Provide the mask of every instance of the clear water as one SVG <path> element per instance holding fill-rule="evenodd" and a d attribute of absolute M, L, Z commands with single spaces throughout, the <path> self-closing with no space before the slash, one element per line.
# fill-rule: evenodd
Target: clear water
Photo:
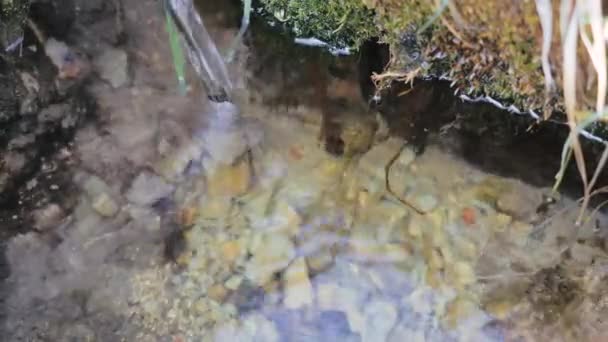
<path fill-rule="evenodd" d="M 288 107 L 269 105 L 265 99 L 276 94 L 305 94 L 309 84 L 289 88 L 279 81 L 264 84 L 262 75 L 254 74 L 256 57 L 267 67 L 271 64 L 245 46 L 227 69 L 231 84 L 243 94 L 238 110 L 231 103 L 214 103 L 201 98 L 195 77 L 189 80 L 193 88 L 186 98 L 175 95 L 171 54 L 166 48 L 163 17 L 132 29 L 141 36 L 137 50 L 158 55 L 151 64 L 134 59 L 134 84 L 121 90 L 96 89 L 107 122 L 103 132 L 93 125 L 78 133 L 72 153 L 78 157 L 73 179 L 79 188 L 75 210 L 46 234 L 33 232 L 15 237 L 8 244 L 7 256 L 12 272 L 7 284 L 6 340 L 15 341 L 395 341 L 603 341 L 607 302 L 604 216 L 596 215 L 579 228 L 572 225 L 578 213 L 576 203 L 566 198 L 544 206 L 545 189 L 534 188 L 519 181 L 483 173 L 436 145 L 418 157 L 402 140 L 375 132 L 370 151 L 360 152 L 368 121 L 352 106 L 334 113 L 346 129 L 342 135 L 347 153 L 339 158 L 327 152 L 320 138 L 324 109 L 311 102 Z M 204 19 L 220 51 L 228 47 L 237 30 L 221 27 L 219 16 L 208 14 Z M 125 1 L 127 21 L 134 23 L 157 12 L 156 2 Z"/>

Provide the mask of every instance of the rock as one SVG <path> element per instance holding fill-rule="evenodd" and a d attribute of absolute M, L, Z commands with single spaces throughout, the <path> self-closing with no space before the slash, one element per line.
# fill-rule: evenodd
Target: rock
<path fill-rule="evenodd" d="M 244 248 L 241 244 L 241 240 L 233 240 L 222 243 L 221 247 L 221 252 L 223 260 L 224 261 L 230 264 L 232 264 L 236 261 L 238 257 L 242 255 Z"/>
<path fill-rule="evenodd" d="M 352 238 L 350 244 L 354 259 L 364 262 L 393 263 L 405 261 L 412 256 L 411 255 L 402 243 L 392 243 L 384 244 L 376 243 L 367 239 L 354 241 Z"/>
<path fill-rule="evenodd" d="M 398 138 L 390 138 L 382 143 L 372 147 L 370 150 L 361 157 L 358 163 L 358 167 L 361 173 L 362 183 L 366 188 L 369 191 L 373 193 L 384 192 L 385 188 L 385 168 L 388 164 L 397 154 L 402 149 L 404 142 Z"/>
<path fill-rule="evenodd" d="M 358 215 L 364 216 L 364 224 L 370 227 L 364 227 L 375 233 L 375 240 L 380 243 L 385 243 L 392 242 L 391 239 L 394 230 L 402 228 L 406 223 L 406 219 L 408 215 L 408 211 L 402 204 L 386 200 L 382 200 L 373 205 L 368 205 L 366 210 Z"/>
<path fill-rule="evenodd" d="M 160 153 L 165 156 L 154 164 L 154 171 L 169 181 L 174 181 L 180 179 L 180 178 L 192 161 L 197 160 L 202 156 L 202 150 L 201 143 L 198 141 L 191 141 L 182 147 L 174 148 L 164 153 Z M 168 150 L 171 147 L 167 147 Z"/>
<path fill-rule="evenodd" d="M 401 342 L 405 341 L 418 342 L 426 342 L 425 337 L 423 329 L 417 329 L 413 328 L 407 324 L 399 323 L 393 330 L 387 338 L 387 342 Z"/>
<path fill-rule="evenodd" d="M 426 213 L 428 213 L 436 209 L 439 203 L 437 198 L 434 195 L 430 194 L 421 194 L 423 195 L 415 196 L 412 200 L 412 204 L 414 205 L 420 210 Z"/>
<path fill-rule="evenodd" d="M 211 197 L 237 197 L 244 194 L 249 189 L 251 182 L 251 175 L 250 164 L 245 157 L 234 165 L 219 165 L 208 178 L 208 195 Z"/>
<path fill-rule="evenodd" d="M 220 220 L 229 217 L 234 207 L 231 198 L 212 198 L 204 201 L 198 213 L 198 218 L 205 220 Z"/>
<path fill-rule="evenodd" d="M 322 283 L 317 286 L 317 302 L 320 309 L 328 311 L 340 311 L 345 313 L 349 322 L 350 330 L 356 333 L 362 333 L 365 325 L 365 319 L 363 314 L 359 308 L 363 303 L 364 298 L 367 294 L 358 291 L 354 289 L 340 286 L 334 283 Z"/>
<path fill-rule="evenodd" d="M 251 336 L 253 342 L 278 342 L 280 337 L 276 327 L 274 323 L 270 321 L 260 314 L 253 314 L 246 318 L 243 323 L 243 329 L 246 333 L 246 336 Z M 228 339 L 222 341 L 242 341 L 240 340 L 232 340 Z"/>
<path fill-rule="evenodd" d="M 158 231 L 161 226 L 161 217 L 153 209 L 149 208 L 144 208 L 130 205 L 125 208 L 129 212 L 129 216 L 141 226 L 146 227 L 146 230 L 151 231 Z"/>
<path fill-rule="evenodd" d="M 313 255 L 306 258 L 307 263 L 309 268 L 312 273 L 319 273 L 328 269 L 332 265 L 334 258 L 330 251 L 324 249 Z"/>
<path fill-rule="evenodd" d="M 296 254 L 294 243 L 285 235 L 273 233 L 269 233 L 260 237 L 259 243 L 255 245 L 251 251 L 253 255 L 250 261 L 246 266 L 246 275 L 252 282 L 261 286 L 268 282 L 272 278 L 273 274 L 287 267 Z"/>
<path fill-rule="evenodd" d="M 365 328 L 362 334 L 362 342 L 382 341 L 386 341 L 390 332 L 397 321 L 398 312 L 395 306 L 387 300 L 377 300 L 365 305 L 364 313 L 365 317 Z"/>
<path fill-rule="evenodd" d="M 475 282 L 476 278 L 475 272 L 473 268 L 469 263 L 463 261 L 459 261 L 451 265 L 447 265 L 446 268 L 448 273 L 451 277 L 453 284 L 460 288 L 466 286 Z"/>
<path fill-rule="evenodd" d="M 118 212 L 119 208 L 115 201 L 106 193 L 102 193 L 95 198 L 92 203 L 92 207 L 102 216 L 107 217 L 112 217 Z"/>
<path fill-rule="evenodd" d="M 449 302 L 446 309 L 446 313 L 445 320 L 449 328 L 456 328 L 459 323 L 465 320 L 475 311 L 476 307 L 475 303 L 468 299 L 461 296 L 459 296 Z"/>
<path fill-rule="evenodd" d="M 118 88 L 124 85 L 128 82 L 128 60 L 126 52 L 122 50 L 113 48 L 103 50 L 105 51 L 94 60 L 94 65 L 101 78 L 110 83 L 113 88 Z"/>
<path fill-rule="evenodd" d="M 237 290 L 243 281 L 243 276 L 237 275 L 233 275 L 226 281 L 224 285 L 225 285 L 226 289 L 234 291 Z"/>
<path fill-rule="evenodd" d="M 228 292 L 225 286 L 221 284 L 216 284 L 212 286 L 207 290 L 207 296 L 211 299 L 219 303 L 221 303 L 225 300 L 227 295 L 228 295 Z"/>
<path fill-rule="evenodd" d="M 81 186 L 83 190 L 87 195 L 89 199 L 93 201 L 97 196 L 104 194 L 110 194 L 111 190 L 107 183 L 99 177 L 94 175 L 88 176 L 85 174 L 78 174 L 74 177 L 76 182 L 80 182 L 82 178 L 87 178 L 82 181 Z"/>
<path fill-rule="evenodd" d="M 65 212 L 58 204 L 52 203 L 43 208 L 35 210 L 33 214 L 34 222 L 34 226 L 36 230 L 42 231 L 50 229 L 55 227 L 60 224 L 65 217 Z"/>
<path fill-rule="evenodd" d="M 169 185 L 160 177 L 147 171 L 143 171 L 133 181 L 125 197 L 132 203 L 143 206 L 148 206 L 153 204 L 162 198 L 167 197 L 173 190 L 173 186 Z"/>
<path fill-rule="evenodd" d="M 284 305 L 289 309 L 298 309 L 312 305 L 313 299 L 313 292 L 311 283 L 309 277 L 307 265 L 304 258 L 300 257 L 292 262 L 285 272 L 283 276 L 285 291 Z"/>

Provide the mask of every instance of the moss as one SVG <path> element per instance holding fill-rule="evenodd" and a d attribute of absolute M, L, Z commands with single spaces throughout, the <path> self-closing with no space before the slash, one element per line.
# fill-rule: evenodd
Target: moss
<path fill-rule="evenodd" d="M 357 48 L 364 41 L 379 34 L 379 29 L 374 20 L 374 14 L 359 0 L 342 0 L 338 1 L 318 0 L 261 0 L 267 12 L 272 14 L 276 19 L 288 21 L 296 36 L 305 37 L 313 36 L 335 46 Z"/>
<path fill-rule="evenodd" d="M 29 10 L 30 0 L 2 0 L 0 3 L 0 47 L 3 51 L 20 37 L 21 37 L 23 33 L 22 28 L 27 16 Z"/>

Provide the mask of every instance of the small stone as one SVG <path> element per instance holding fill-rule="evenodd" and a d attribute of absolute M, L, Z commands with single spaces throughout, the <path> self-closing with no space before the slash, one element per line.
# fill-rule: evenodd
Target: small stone
<path fill-rule="evenodd" d="M 228 294 L 228 291 L 224 285 L 218 283 L 210 287 L 207 292 L 207 296 L 211 299 L 214 300 L 219 303 L 223 302 Z"/>
<path fill-rule="evenodd" d="M 285 268 L 294 257 L 296 253 L 294 243 L 286 235 L 272 233 L 262 235 L 259 243 L 252 251 L 253 256 L 246 267 L 246 275 L 248 279 L 261 286 L 268 282 L 272 278 L 273 274 Z"/>
<path fill-rule="evenodd" d="M 366 153 L 361 158 L 358 163 L 359 167 L 363 172 L 372 177 L 377 179 L 384 180 L 385 176 L 385 167 L 396 155 L 402 148 L 404 144 L 404 140 L 397 138 L 390 138 L 382 143 L 374 146 Z"/>
<path fill-rule="evenodd" d="M 458 286 L 461 287 L 474 283 L 476 280 L 476 276 L 472 266 L 468 263 L 463 261 L 459 261 L 452 265 L 447 265 L 448 272 L 452 273 L 454 283 Z"/>
<path fill-rule="evenodd" d="M 455 328 L 458 324 L 460 322 L 468 318 L 474 311 L 476 307 L 475 303 L 470 300 L 460 296 L 458 296 L 450 302 L 447 306 L 445 320 L 447 324 L 450 328 Z"/>
<path fill-rule="evenodd" d="M 148 206 L 153 204 L 162 198 L 166 197 L 173 191 L 173 187 L 165 182 L 161 177 L 146 171 L 144 171 L 137 176 L 132 183 L 125 197 L 132 203 L 143 206 Z"/>
<path fill-rule="evenodd" d="M 386 341 L 390 332 L 397 321 L 398 313 L 397 308 L 390 302 L 386 300 L 374 300 L 370 303 L 365 305 L 365 309 L 364 313 L 366 322 L 364 330 L 362 334 L 362 342 L 382 341 Z"/>
<path fill-rule="evenodd" d="M 199 218 L 206 220 L 219 220 L 228 217 L 231 213 L 233 209 L 233 203 L 230 198 L 213 198 L 206 200 L 200 208 L 198 215 Z"/>
<path fill-rule="evenodd" d="M 124 85 L 128 82 L 128 60 L 126 52 L 119 49 L 112 48 L 108 49 L 105 49 L 101 55 L 95 59 L 94 64 L 101 78 L 109 82 L 113 88 L 118 88 Z"/>
<path fill-rule="evenodd" d="M 221 245 L 221 251 L 223 260 L 231 264 L 235 262 L 242 252 L 241 244 L 239 240 L 233 240 L 225 242 Z"/>
<path fill-rule="evenodd" d="M 249 338 L 245 339 L 233 339 L 221 340 L 224 341 L 253 341 L 276 342 L 280 341 L 280 336 L 274 323 L 270 321 L 260 314 L 253 314 L 246 318 L 243 324 L 243 328 L 245 335 Z"/>
<path fill-rule="evenodd" d="M 333 261 L 333 256 L 329 250 L 321 250 L 321 251 L 311 256 L 306 258 L 307 263 L 309 268 L 311 272 L 315 273 L 319 273 L 324 271 L 328 269 L 332 265 Z"/>
<path fill-rule="evenodd" d="M 496 231 L 504 231 L 507 227 L 507 226 L 511 224 L 512 220 L 512 217 L 506 214 L 502 213 L 498 213 L 495 217 L 494 220 L 494 224 L 493 226 Z"/>
<path fill-rule="evenodd" d="M 41 231 L 50 229 L 55 227 L 61 223 L 65 216 L 64 210 L 57 204 L 51 203 L 43 208 L 35 210 L 33 214 L 34 220 L 34 225 L 36 229 Z"/>
<path fill-rule="evenodd" d="M 231 291 L 237 290 L 243 281 L 243 276 L 237 275 L 233 275 L 226 281 L 224 285 L 229 290 L 233 290 Z"/>
<path fill-rule="evenodd" d="M 227 165 L 221 165 L 216 168 L 209 178 L 208 183 L 208 194 L 212 197 L 237 197 L 246 193 L 250 186 L 251 178 L 251 171 L 247 159 L 243 159 L 233 166 Z"/>
<path fill-rule="evenodd" d="M 405 261 L 411 256 L 405 246 L 399 243 L 379 244 L 369 240 L 361 240 L 357 241 L 351 241 L 352 250 L 356 259 L 364 262 L 395 263 Z"/>
<path fill-rule="evenodd" d="M 500 320 L 504 320 L 508 318 L 513 309 L 515 305 L 511 300 L 495 300 L 490 302 L 485 305 L 485 310 L 490 314 L 496 318 Z"/>
<path fill-rule="evenodd" d="M 340 311 L 345 313 L 349 322 L 350 330 L 356 333 L 362 333 L 365 325 L 365 319 L 363 313 L 358 309 L 363 302 L 364 298 L 367 294 L 351 288 L 341 287 L 333 283 L 320 283 L 317 288 L 317 302 L 320 309 L 328 311 Z"/>
<path fill-rule="evenodd" d="M 119 208 L 115 201 L 108 195 L 106 193 L 102 193 L 95 198 L 92 203 L 92 207 L 102 216 L 107 217 L 112 217 L 117 213 Z"/>
<path fill-rule="evenodd" d="M 387 342 L 402 342 L 406 341 L 417 342 L 425 342 L 424 330 L 420 329 L 416 329 L 407 325 L 410 325 L 406 323 L 400 323 L 394 328 L 388 337 Z"/>
<path fill-rule="evenodd" d="M 289 309 L 300 309 L 300 308 L 312 305 L 313 299 L 313 292 L 308 273 L 308 269 L 304 258 L 298 258 L 292 262 L 285 272 L 284 276 L 285 294 L 284 305 Z"/>
<path fill-rule="evenodd" d="M 437 207 L 439 203 L 437 198 L 434 196 L 430 194 L 425 194 L 418 196 L 414 197 L 413 202 L 414 205 L 420 210 L 426 213 L 428 213 L 432 211 Z"/>

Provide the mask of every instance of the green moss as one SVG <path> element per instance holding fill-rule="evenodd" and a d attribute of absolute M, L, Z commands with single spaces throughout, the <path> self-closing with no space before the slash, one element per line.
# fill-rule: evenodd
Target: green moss
<path fill-rule="evenodd" d="M 28 0 L 0 0 L 0 48 L 4 49 L 16 41 L 23 34 L 22 27 L 26 20 L 29 9 L 30 1 Z"/>
<path fill-rule="evenodd" d="M 374 13 L 370 10 L 359 0 L 342 0 L 338 1 L 330 0 L 261 0 L 265 10 L 279 20 L 286 20 L 297 36 L 302 37 L 315 37 L 335 46 L 357 48 L 363 41 L 379 34 L 379 30 L 374 21 Z"/>

